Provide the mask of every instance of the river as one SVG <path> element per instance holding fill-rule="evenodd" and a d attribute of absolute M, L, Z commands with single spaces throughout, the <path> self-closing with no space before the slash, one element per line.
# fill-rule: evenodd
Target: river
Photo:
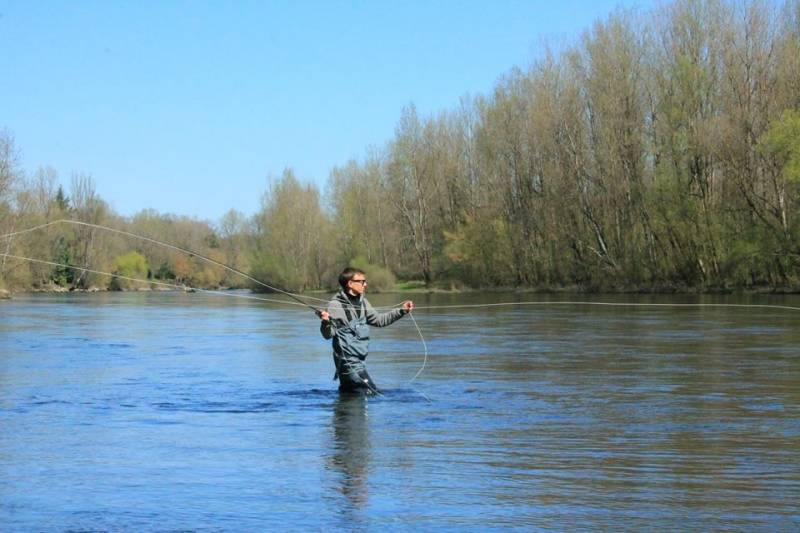
<path fill-rule="evenodd" d="M 373 398 L 338 395 L 329 346 L 319 335 L 318 320 L 307 310 L 287 305 L 198 293 L 109 293 L 101 294 L 21 295 L 0 303 L 0 528 L 4 531 L 203 531 L 334 530 L 340 531 L 677 530 L 798 531 L 800 517 L 800 310 L 727 305 L 800 305 L 799 296 L 548 296 L 525 294 L 415 296 L 418 306 L 476 305 L 469 307 L 419 309 L 414 313 L 428 350 L 409 317 L 373 333 L 368 368 L 384 394 Z M 592 305 L 608 303 L 715 304 L 705 307 Z M 394 304 L 398 296 L 374 295 L 374 305 Z M 529 305 L 480 307 L 504 301 L 536 301 Z"/>

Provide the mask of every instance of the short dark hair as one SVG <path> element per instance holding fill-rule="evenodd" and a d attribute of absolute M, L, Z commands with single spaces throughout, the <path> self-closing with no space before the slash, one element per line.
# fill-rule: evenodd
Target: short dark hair
<path fill-rule="evenodd" d="M 346 267 L 340 274 L 338 279 L 339 283 L 343 290 L 347 290 L 347 285 L 353 278 L 357 274 L 366 275 L 362 270 L 350 267 Z"/>

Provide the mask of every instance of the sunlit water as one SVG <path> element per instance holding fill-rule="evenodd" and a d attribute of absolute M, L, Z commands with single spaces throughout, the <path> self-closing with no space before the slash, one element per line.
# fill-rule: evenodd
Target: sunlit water
<path fill-rule="evenodd" d="M 415 313 L 430 350 L 425 370 L 410 384 L 423 362 L 422 342 L 409 318 L 374 333 L 368 369 L 386 394 L 376 399 L 338 395 L 330 353 L 312 313 L 298 308 L 203 294 L 25 295 L 0 303 L 0 531 L 63 531 L 468 530 L 698 530 L 797 531 L 800 522 L 800 311 L 738 308 L 628 308 L 564 305 L 422 310 Z M 744 303 L 800 305 L 800 297 L 594 297 L 592 301 Z M 516 299 L 548 301 L 541 295 L 418 297 L 418 304 L 485 303 Z M 374 297 L 373 304 L 395 303 L 396 297 Z"/>

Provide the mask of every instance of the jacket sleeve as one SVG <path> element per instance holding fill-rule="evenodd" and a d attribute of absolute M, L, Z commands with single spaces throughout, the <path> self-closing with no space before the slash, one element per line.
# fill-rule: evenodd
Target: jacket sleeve
<path fill-rule="evenodd" d="M 367 323 L 370 325 L 378 327 L 384 327 L 389 325 L 403 317 L 407 312 L 401 308 L 392 309 L 384 313 L 378 313 L 367 300 L 365 303 Z"/>
<path fill-rule="evenodd" d="M 334 299 L 329 304 L 327 310 L 330 318 L 329 321 L 321 321 L 320 330 L 322 336 L 326 339 L 330 339 L 336 335 L 336 330 L 334 326 L 334 321 L 337 321 L 342 324 L 347 324 L 346 315 L 340 302 Z"/>

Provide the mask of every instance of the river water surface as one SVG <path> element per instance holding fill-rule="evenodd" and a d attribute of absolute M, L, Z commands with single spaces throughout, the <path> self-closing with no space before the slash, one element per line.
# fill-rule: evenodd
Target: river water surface
<path fill-rule="evenodd" d="M 130 293 L 120 294 L 22 295 L 0 304 L 0 531 L 59 531 L 476 530 L 697 530 L 798 531 L 800 518 L 800 311 L 741 307 L 612 307 L 576 304 L 420 309 L 414 313 L 429 349 L 425 369 L 411 382 L 423 363 L 423 345 L 410 318 L 374 332 L 368 368 L 385 395 L 375 398 L 338 395 L 329 346 L 318 334 L 318 321 L 309 311 L 289 306 L 205 294 Z M 417 305 L 486 304 L 509 300 L 800 305 L 800 297 L 558 297 L 510 295 L 418 296 Z M 395 303 L 397 296 L 371 296 L 374 305 Z"/>

